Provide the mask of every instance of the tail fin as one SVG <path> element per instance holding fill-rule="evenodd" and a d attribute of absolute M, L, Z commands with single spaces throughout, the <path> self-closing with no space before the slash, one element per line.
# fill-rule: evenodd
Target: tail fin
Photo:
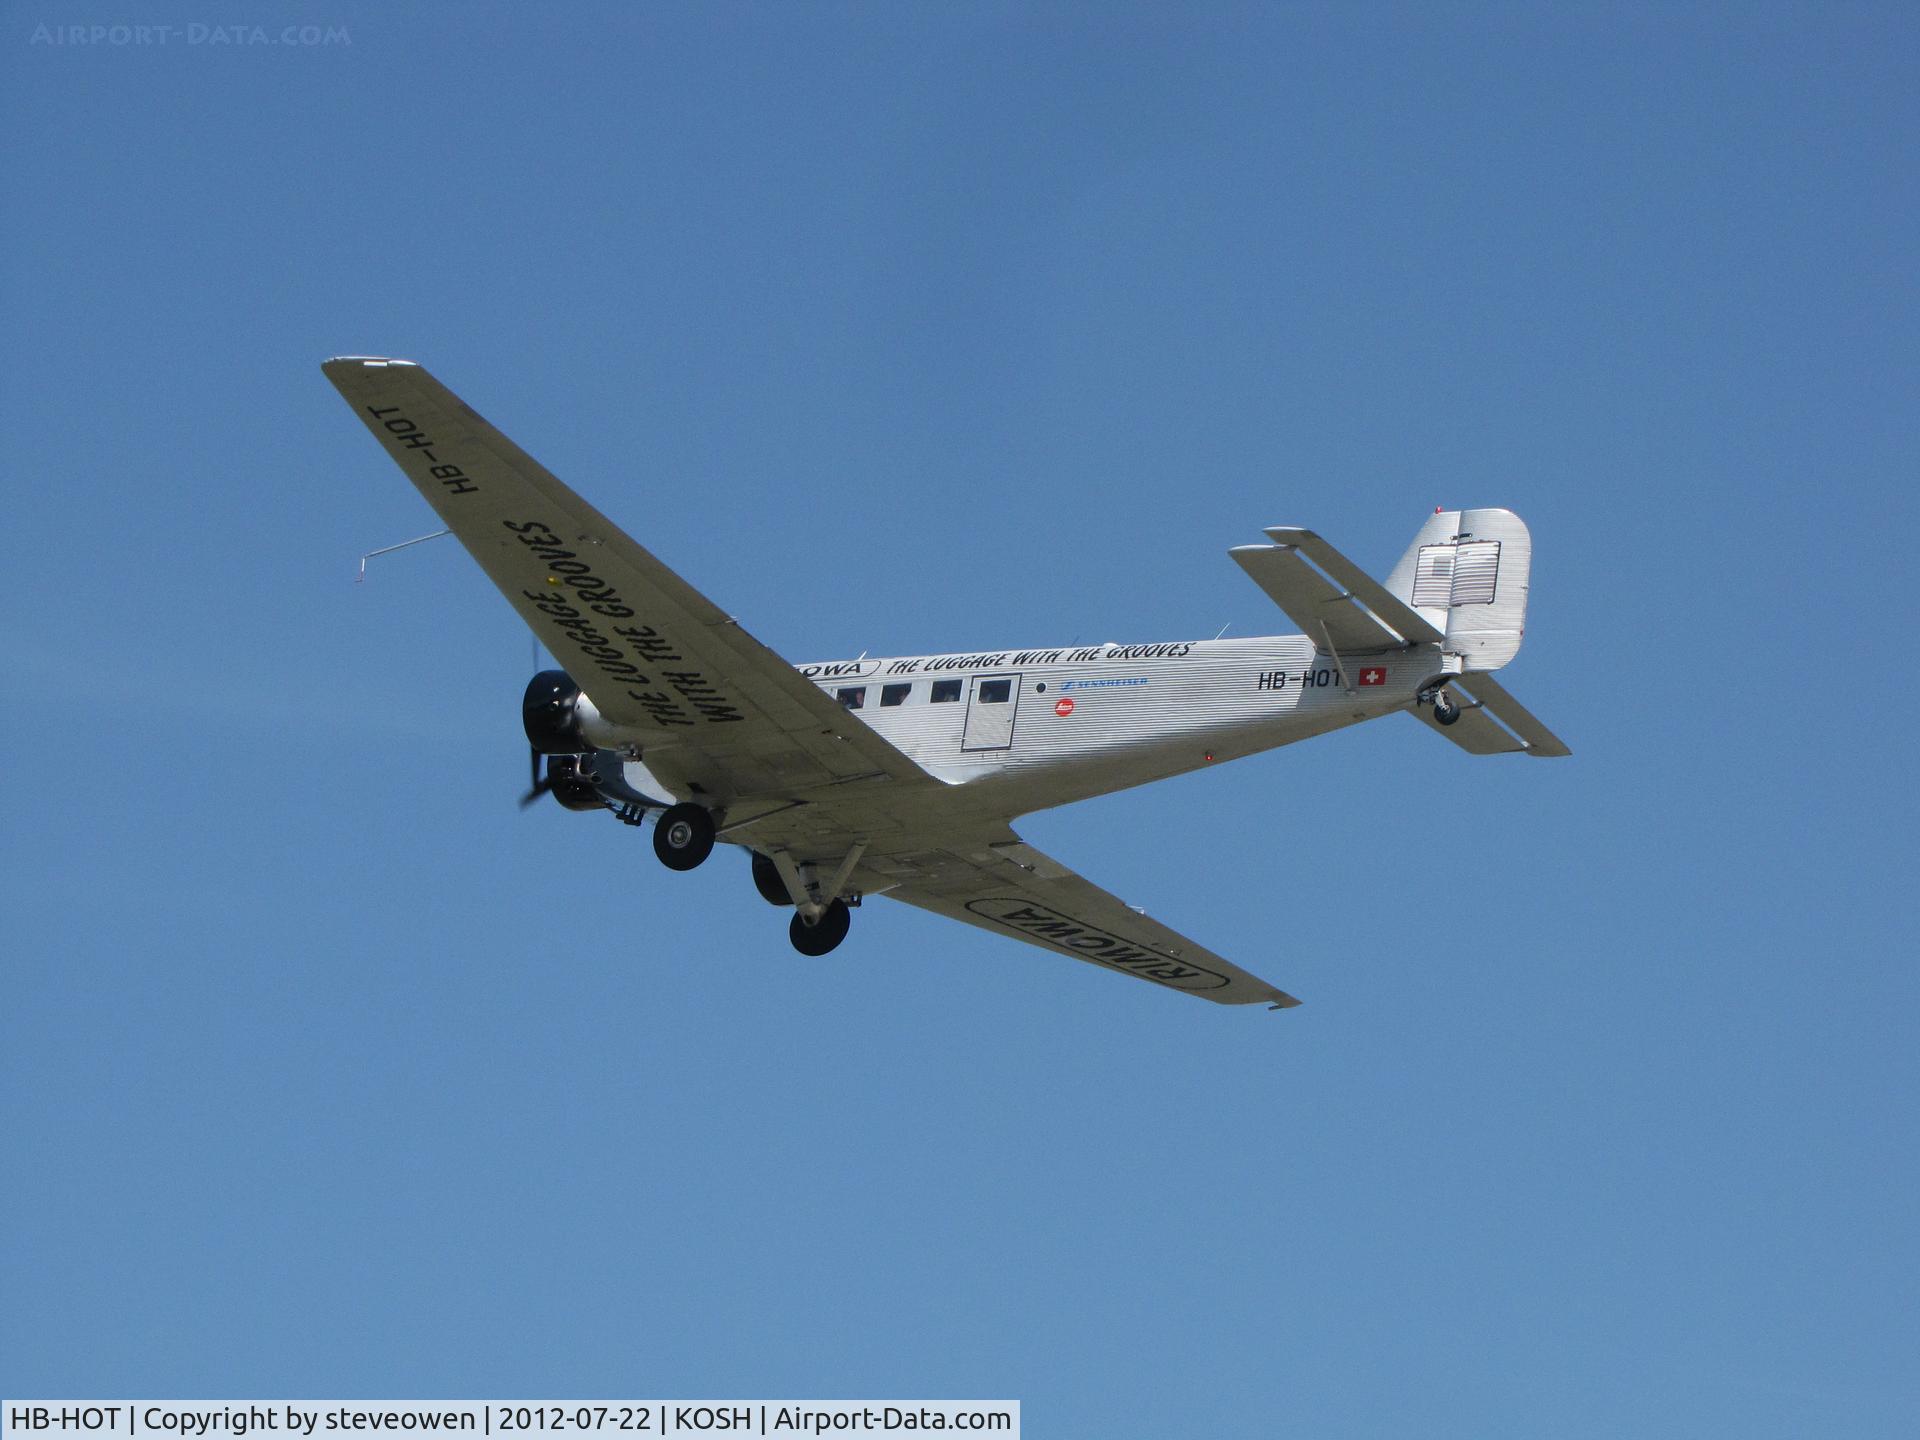
<path fill-rule="evenodd" d="M 1436 511 L 1381 586 L 1312 531 L 1279 526 L 1265 531 L 1273 544 L 1235 547 L 1228 553 L 1308 635 L 1328 650 L 1370 652 L 1437 645 L 1436 674 L 1407 708 L 1436 732 L 1473 754 L 1523 752 L 1539 756 L 1568 756 L 1569 748 L 1489 675 L 1516 656 L 1523 635 L 1532 545 L 1526 525 L 1508 509 Z"/>
<path fill-rule="evenodd" d="M 1492 671 L 1509 663 L 1518 652 L 1523 636 L 1530 574 L 1531 544 L 1529 529 L 1517 515 L 1506 509 L 1437 510 L 1387 577 L 1386 589 L 1443 634 L 1443 653 L 1457 656 L 1466 671 Z"/>

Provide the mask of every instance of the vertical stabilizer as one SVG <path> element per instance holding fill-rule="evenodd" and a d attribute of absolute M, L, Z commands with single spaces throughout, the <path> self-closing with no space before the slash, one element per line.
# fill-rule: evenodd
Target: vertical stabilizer
<path fill-rule="evenodd" d="M 1523 635 L 1530 574 L 1531 546 L 1529 530 L 1516 514 L 1506 509 L 1439 510 L 1427 522 L 1385 581 L 1389 592 L 1406 603 L 1444 635 L 1443 652 L 1457 657 L 1463 669 L 1489 671 L 1505 666 L 1518 653 Z"/>

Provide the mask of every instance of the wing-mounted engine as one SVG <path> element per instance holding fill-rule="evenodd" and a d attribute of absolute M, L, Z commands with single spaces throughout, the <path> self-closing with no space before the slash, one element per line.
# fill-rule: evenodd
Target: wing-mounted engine
<path fill-rule="evenodd" d="M 539 754 L 580 754 L 600 749 L 617 751 L 637 757 L 644 735 L 607 719 L 566 671 L 550 670 L 535 674 L 523 695 L 523 725 L 530 743 Z"/>
<path fill-rule="evenodd" d="M 581 730 L 580 704 L 584 697 L 580 687 L 563 670 L 550 670 L 537 673 L 530 681 L 523 695 L 523 725 L 529 742 L 535 754 L 556 755 L 579 755 L 595 748 Z"/>
<path fill-rule="evenodd" d="M 662 809 L 674 802 L 660 797 L 660 787 L 638 761 L 638 747 L 621 728 L 606 721 L 566 671 L 552 670 L 536 673 L 523 693 L 522 724 L 531 748 L 532 784 L 521 802 L 523 807 L 548 792 L 565 808 L 582 812 L 605 808 L 636 825 L 648 809 Z M 541 773 L 541 756 L 547 756 L 544 777 Z"/>

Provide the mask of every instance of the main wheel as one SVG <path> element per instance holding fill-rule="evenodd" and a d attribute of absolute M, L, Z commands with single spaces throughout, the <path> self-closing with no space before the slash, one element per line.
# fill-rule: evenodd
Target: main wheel
<path fill-rule="evenodd" d="M 850 927 L 850 911 L 843 901 L 836 899 L 827 906 L 816 923 L 809 924 L 797 912 L 790 923 L 790 940 L 796 950 L 807 956 L 822 956 L 836 948 L 846 936 Z"/>
<path fill-rule="evenodd" d="M 715 841 L 715 829 L 712 817 L 702 806 L 682 802 L 666 809 L 656 823 L 653 841 L 657 856 L 668 868 L 678 871 L 691 870 L 701 864 L 711 852 Z"/>
<path fill-rule="evenodd" d="M 774 906 L 790 906 L 794 903 L 776 866 L 769 858 L 758 852 L 753 852 L 751 865 L 753 882 L 760 896 Z"/>
<path fill-rule="evenodd" d="M 1434 697 L 1434 717 L 1437 723 L 1443 726 L 1450 726 L 1458 721 L 1462 713 L 1460 706 L 1443 691 Z"/>

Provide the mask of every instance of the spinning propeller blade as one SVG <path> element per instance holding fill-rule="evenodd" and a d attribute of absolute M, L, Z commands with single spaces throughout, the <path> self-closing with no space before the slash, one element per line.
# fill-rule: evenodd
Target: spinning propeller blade
<path fill-rule="evenodd" d="M 519 800 L 519 807 L 524 809 L 536 802 L 541 796 L 552 789 L 551 781 L 543 777 L 541 771 L 541 754 L 536 750 L 530 750 L 530 763 L 531 767 L 530 788 Z"/>

